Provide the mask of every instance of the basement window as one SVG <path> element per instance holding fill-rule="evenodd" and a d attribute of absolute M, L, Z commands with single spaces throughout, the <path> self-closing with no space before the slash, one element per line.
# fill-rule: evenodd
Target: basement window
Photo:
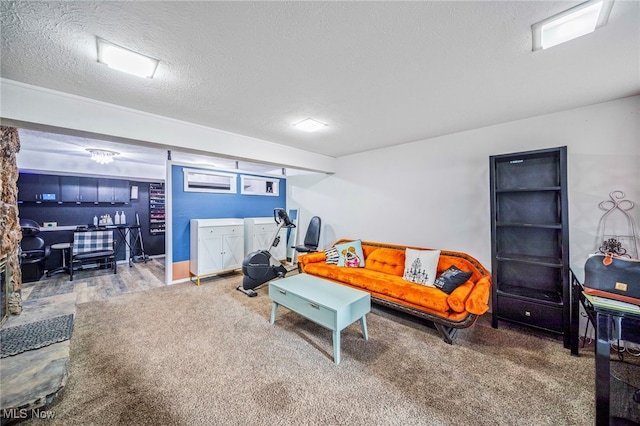
<path fill-rule="evenodd" d="M 187 169 L 183 169 L 184 179 L 184 191 L 189 192 L 229 193 L 237 193 L 236 184 L 237 176 L 234 174 L 197 169 Z"/>
<path fill-rule="evenodd" d="M 241 175 L 241 193 L 248 195 L 256 195 L 279 196 L 279 179 L 275 178 L 262 177 L 243 175 Z"/>

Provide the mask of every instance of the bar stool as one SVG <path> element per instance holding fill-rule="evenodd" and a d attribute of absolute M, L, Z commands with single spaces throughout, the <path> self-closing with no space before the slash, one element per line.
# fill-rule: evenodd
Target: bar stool
<path fill-rule="evenodd" d="M 55 269 L 47 272 L 47 277 L 57 273 L 64 272 L 70 273 L 69 268 L 67 265 L 68 250 L 71 245 L 67 242 L 65 243 L 58 243 L 51 245 L 51 249 L 56 250 L 61 250 L 62 262 L 62 266 Z"/>

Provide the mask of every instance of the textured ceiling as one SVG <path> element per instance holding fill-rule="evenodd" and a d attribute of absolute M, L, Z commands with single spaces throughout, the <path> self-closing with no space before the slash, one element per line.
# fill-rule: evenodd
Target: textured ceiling
<path fill-rule="evenodd" d="M 616 0 L 608 25 L 589 35 L 545 51 L 532 52 L 530 25 L 581 2 L 570 1 L 382 2 L 239 2 L 177 1 L 115 2 L 105 1 L 19 2 L 1 1 L 1 77 L 10 79 L 336 157 L 639 94 L 640 90 L 640 2 Z M 161 60 L 154 79 L 141 79 L 112 70 L 96 62 L 96 35 Z M 292 124 L 310 116 L 329 125 L 322 131 L 309 134 L 292 129 Z"/>

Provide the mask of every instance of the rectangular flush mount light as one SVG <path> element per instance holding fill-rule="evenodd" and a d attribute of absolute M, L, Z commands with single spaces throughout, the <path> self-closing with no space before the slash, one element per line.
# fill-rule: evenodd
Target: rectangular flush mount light
<path fill-rule="evenodd" d="M 544 49 L 566 42 L 590 33 L 603 26 L 607 23 L 614 0 L 591 0 L 532 25 L 533 45 L 533 51 Z"/>
<path fill-rule="evenodd" d="M 156 70 L 159 63 L 157 59 L 151 58 L 114 44 L 98 37 L 97 40 L 98 62 L 105 64 L 114 69 L 141 77 L 146 78 L 152 78 Z"/>
<path fill-rule="evenodd" d="M 309 132 L 314 132 L 323 128 L 327 126 L 327 125 L 318 121 L 314 120 L 310 118 L 308 118 L 304 120 L 295 124 L 294 125 L 295 128 Z"/>

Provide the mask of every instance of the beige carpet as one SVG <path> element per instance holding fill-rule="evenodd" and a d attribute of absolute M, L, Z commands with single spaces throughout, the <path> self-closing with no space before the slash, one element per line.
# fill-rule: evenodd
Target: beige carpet
<path fill-rule="evenodd" d="M 141 425 L 459 425 L 592 425 L 594 421 L 593 356 L 572 357 L 556 339 L 537 335 L 509 326 L 493 329 L 485 317 L 469 329 L 460 332 L 453 346 L 443 342 L 435 330 L 385 312 L 368 314 L 369 341 L 363 340 L 357 323 L 342 331 L 342 361 L 338 367 L 333 362 L 332 333 L 281 307 L 274 326 L 269 324 L 271 306 L 266 287 L 259 290 L 259 296 L 251 299 L 234 289 L 241 281 L 240 274 L 205 280 L 199 288 L 189 282 L 120 296 L 105 301 L 85 303 L 78 307 L 71 345 L 71 362 L 67 386 L 49 409 L 56 413 L 54 420 L 30 420 L 28 424 L 67 425 L 93 424 L 98 425 L 132 424 Z"/>

